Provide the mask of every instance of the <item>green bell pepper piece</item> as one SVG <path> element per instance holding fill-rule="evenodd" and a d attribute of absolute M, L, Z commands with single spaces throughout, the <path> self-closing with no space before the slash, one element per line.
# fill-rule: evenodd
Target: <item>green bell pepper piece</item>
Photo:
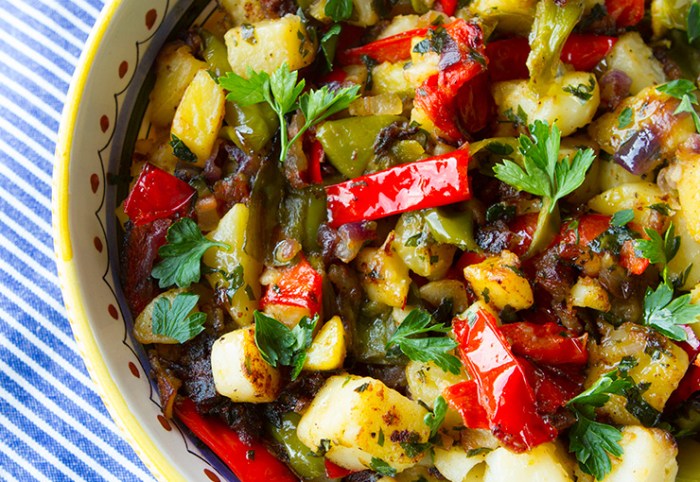
<path fill-rule="evenodd" d="M 316 137 L 320 142 L 329 161 L 338 171 L 348 178 L 354 178 L 360 176 L 364 171 L 367 165 L 375 156 L 373 146 L 376 139 L 381 130 L 395 122 L 406 120 L 400 116 L 378 115 L 376 116 L 354 117 L 324 122 L 317 128 Z"/>
<path fill-rule="evenodd" d="M 560 213 L 558 205 L 550 212 L 551 199 L 543 198 L 542 206 L 538 216 L 536 228 L 529 248 L 523 257 L 526 259 L 535 255 L 546 249 L 551 243 L 559 232 L 561 227 L 561 222 Z"/>
<path fill-rule="evenodd" d="M 473 217 L 471 210 L 458 211 L 445 208 L 431 208 L 424 211 L 424 217 L 430 228 L 433 238 L 437 241 L 441 243 L 453 245 L 465 251 L 481 251 L 474 238 Z"/>
<path fill-rule="evenodd" d="M 306 252 L 318 251 L 320 247 L 317 241 L 317 235 L 319 227 L 326 219 L 326 206 L 325 191 L 320 187 L 312 187 L 292 191 L 285 197 L 280 214 L 280 223 L 283 227 L 285 237 L 299 241 Z"/>
<path fill-rule="evenodd" d="M 202 54 L 211 71 L 218 77 L 222 76 L 227 72 L 232 71 L 228 59 L 227 48 L 224 41 L 205 29 L 201 29 L 199 32 L 204 44 L 202 50 Z"/>
<path fill-rule="evenodd" d="M 286 451 L 289 458 L 289 465 L 296 474 L 305 480 L 316 479 L 325 475 L 325 464 L 323 456 L 315 455 L 310 448 L 304 445 L 297 436 L 297 427 L 301 416 L 293 412 L 289 412 L 281 416 L 281 423 L 279 427 L 269 423 L 269 429 L 274 440 L 281 444 Z"/>
<path fill-rule="evenodd" d="M 232 135 L 229 128 L 229 135 L 234 143 L 244 151 L 250 154 L 260 152 L 273 137 L 279 126 L 277 116 L 268 104 L 262 103 L 244 106 L 231 102 L 226 102 L 225 119 L 227 124 L 234 129 Z"/>

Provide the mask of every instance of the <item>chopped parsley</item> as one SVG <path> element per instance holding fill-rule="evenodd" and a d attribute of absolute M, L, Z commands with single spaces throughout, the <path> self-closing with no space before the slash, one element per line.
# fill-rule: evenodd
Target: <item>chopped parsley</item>
<path fill-rule="evenodd" d="M 154 335 L 162 335 L 176 340 L 180 343 L 184 343 L 193 338 L 204 330 L 204 324 L 207 318 L 205 313 L 199 312 L 192 312 L 196 306 L 199 299 L 198 295 L 191 293 L 178 293 L 172 301 L 165 297 L 160 297 L 155 303 L 152 315 L 152 331 Z"/>
<path fill-rule="evenodd" d="M 686 79 L 677 79 L 659 86 L 655 89 L 681 101 L 673 114 L 676 115 L 683 113 L 689 113 L 693 120 L 695 126 L 696 132 L 700 133 L 700 118 L 697 113 L 694 106 L 699 104 L 695 92 L 697 89 L 696 85 L 691 81 Z"/>
<path fill-rule="evenodd" d="M 180 138 L 175 135 L 171 133 L 171 139 L 170 143 L 169 143 L 173 150 L 173 154 L 179 159 L 184 161 L 193 163 L 197 161 L 197 157 Z"/>
<path fill-rule="evenodd" d="M 255 328 L 255 342 L 264 360 L 273 367 L 280 365 L 291 366 L 292 370 L 291 379 L 295 380 L 301 372 L 309 346 L 311 345 L 313 332 L 318 321 L 318 315 L 313 318 L 305 317 L 292 329 L 275 319 L 256 310 L 254 314 Z"/>

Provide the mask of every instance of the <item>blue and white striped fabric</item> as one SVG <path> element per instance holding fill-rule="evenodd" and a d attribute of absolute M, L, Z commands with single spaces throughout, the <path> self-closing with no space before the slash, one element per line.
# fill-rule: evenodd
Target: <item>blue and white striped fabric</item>
<path fill-rule="evenodd" d="M 0 0 L 0 318 L 0 480 L 111 481 L 154 480 L 150 474 L 123 438 L 108 414 L 85 369 L 66 318 L 56 274 L 51 227 L 51 180 L 58 127 L 69 84 L 85 42 L 105 0 Z"/>

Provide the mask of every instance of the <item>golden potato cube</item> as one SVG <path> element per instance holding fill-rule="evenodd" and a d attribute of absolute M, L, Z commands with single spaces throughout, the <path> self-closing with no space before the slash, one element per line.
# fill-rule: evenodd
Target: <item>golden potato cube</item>
<path fill-rule="evenodd" d="M 485 456 L 486 467 L 483 480 L 488 482 L 518 480 L 529 480 L 541 482 L 574 482 L 574 462 L 565 449 L 555 442 L 549 442 L 538 446 L 525 453 L 515 453 L 503 447 L 498 448 Z"/>
<path fill-rule="evenodd" d="M 153 323 L 152 318 L 155 305 L 161 299 L 167 299 L 171 304 L 179 294 L 188 292 L 186 289 L 176 288 L 163 293 L 159 295 L 150 302 L 137 317 L 134 323 L 134 336 L 140 343 L 145 344 L 157 343 L 164 344 L 177 344 L 180 342 L 164 335 L 153 334 Z M 200 311 L 195 307 L 191 313 Z"/>
<path fill-rule="evenodd" d="M 618 70 L 626 73 L 631 80 L 630 91 L 631 95 L 635 95 L 646 87 L 655 86 L 666 81 L 663 65 L 655 56 L 650 46 L 647 45 L 638 32 L 628 32 L 620 37 L 605 58 L 608 70 Z"/>
<path fill-rule="evenodd" d="M 402 62 L 393 63 L 385 62 L 375 66 L 372 70 L 372 86 L 371 95 L 388 94 L 395 94 L 413 97 L 415 94 L 415 87 L 405 74 L 406 63 Z"/>
<path fill-rule="evenodd" d="M 483 480 L 483 475 L 486 468 L 485 461 L 486 453 L 478 453 L 469 457 L 465 449 L 459 446 L 454 446 L 448 449 L 440 448 L 436 447 L 434 451 L 434 461 L 435 467 L 449 482 L 478 482 Z"/>
<path fill-rule="evenodd" d="M 351 470 L 364 470 L 371 467 L 372 458 L 381 459 L 399 472 L 416 464 L 423 458 L 423 453 L 410 457 L 400 443 L 426 443 L 431 432 L 423 420 L 427 412 L 422 406 L 384 385 L 381 381 L 368 377 L 338 375 L 329 378 L 320 390 L 299 422 L 297 434 L 301 442 L 314 451 L 326 440 L 331 446 L 325 456 L 334 463 Z"/>
<path fill-rule="evenodd" d="M 292 14 L 278 19 L 263 20 L 252 25 L 248 24 L 233 28 L 226 33 L 225 37 L 228 53 L 228 59 L 233 72 L 247 78 L 249 68 L 256 72 L 263 71 L 270 74 L 286 63 L 292 71 L 308 66 L 313 62 L 316 50 L 316 44 L 310 37 L 300 17 Z"/>
<path fill-rule="evenodd" d="M 581 276 L 570 290 L 569 302 L 571 306 L 592 308 L 596 310 L 605 312 L 609 311 L 611 307 L 607 291 L 601 286 L 597 279 Z"/>
<path fill-rule="evenodd" d="M 281 380 L 279 371 L 264 360 L 255 342 L 254 326 L 249 326 L 224 334 L 213 344 L 211 354 L 211 362 L 213 377 L 217 392 L 235 402 L 254 403 L 262 403 L 271 402 L 276 399 L 281 387 Z"/>
<path fill-rule="evenodd" d="M 206 70 L 200 70 L 187 88 L 175 114 L 171 129 L 171 134 L 178 137 L 197 157 L 196 165 L 202 167 L 211 154 L 215 142 L 222 124 L 225 111 L 225 93 L 221 87 Z"/>
<path fill-rule="evenodd" d="M 323 325 L 318 333 L 314 338 L 307 352 L 303 367 L 303 369 L 313 371 L 325 371 L 338 369 L 342 368 L 346 353 L 346 336 L 344 327 L 340 317 L 334 316 Z"/>
<path fill-rule="evenodd" d="M 165 46 L 159 55 L 155 65 L 156 81 L 150 95 L 149 118 L 152 124 L 160 127 L 164 127 L 171 124 L 177 108 L 188 86 L 199 70 L 207 68 L 206 63 L 195 58 L 192 54 L 190 47 L 179 44 L 170 44 Z"/>
<path fill-rule="evenodd" d="M 671 279 L 678 278 L 685 275 L 687 269 L 687 274 L 684 285 L 679 288 L 687 291 L 700 282 L 700 254 L 700 243 L 692 236 L 688 226 L 690 222 L 689 217 L 697 218 L 697 213 L 681 210 L 674 215 L 672 219 L 675 229 L 676 235 L 681 237 L 680 247 L 676 255 L 668 264 L 669 272 Z"/>
<path fill-rule="evenodd" d="M 600 482 L 674 482 L 678 471 L 678 464 L 676 458 L 678 450 L 675 440 L 668 432 L 660 429 L 637 426 L 627 426 L 622 428 L 622 438 L 619 443 L 624 452 L 622 458 L 612 458 L 612 471 Z"/>
<path fill-rule="evenodd" d="M 235 25 L 250 24 L 264 20 L 267 18 L 266 11 L 262 4 L 262 0 L 220 0 L 221 5 L 231 17 Z"/>
<path fill-rule="evenodd" d="M 599 213 L 611 216 L 620 210 L 632 209 L 634 214 L 634 221 L 642 227 L 649 227 L 651 218 L 658 217 L 650 207 L 656 204 L 668 204 L 673 207 L 675 203 L 671 196 L 663 193 L 657 184 L 645 181 L 622 184 L 607 190 L 589 200 L 588 205 L 591 209 Z"/>
<path fill-rule="evenodd" d="M 383 246 L 379 248 L 363 248 L 355 259 L 355 265 L 361 276 L 361 283 L 369 299 L 376 302 L 380 302 L 393 307 L 404 307 L 411 281 L 408 268 L 392 247 L 394 236 L 393 231 L 387 238 Z"/>
<path fill-rule="evenodd" d="M 694 153 L 682 152 L 679 156 L 679 161 L 682 167 L 682 175 L 677 184 L 678 194 L 680 206 L 684 213 L 691 213 L 686 218 L 688 231 L 696 241 L 700 242 L 700 216 L 697 215 L 700 213 L 700 156 Z"/>
<path fill-rule="evenodd" d="M 243 272 L 243 285 L 228 297 L 228 311 L 235 322 L 240 326 L 252 324 L 254 311 L 258 308 L 258 302 L 261 296 L 261 289 L 259 278 L 262 268 L 262 264 L 246 253 L 245 248 L 247 242 L 255 242 L 246 238 L 247 227 L 249 216 L 249 208 L 244 204 L 235 204 L 220 221 L 216 229 L 206 236 L 211 240 L 226 243 L 230 248 L 211 247 L 203 256 L 203 263 L 217 271 L 206 275 L 207 280 L 213 289 L 222 288 L 227 289 L 231 288 L 231 283 L 235 274 L 242 268 Z"/>
<path fill-rule="evenodd" d="M 514 254 L 504 249 L 498 257 L 490 257 L 480 263 L 468 266 L 464 270 L 465 279 L 470 283 L 475 294 L 482 300 L 494 306 L 499 310 L 509 306 L 516 310 L 529 308 L 534 302 L 532 289 L 527 279 L 519 273 L 520 259 Z"/>

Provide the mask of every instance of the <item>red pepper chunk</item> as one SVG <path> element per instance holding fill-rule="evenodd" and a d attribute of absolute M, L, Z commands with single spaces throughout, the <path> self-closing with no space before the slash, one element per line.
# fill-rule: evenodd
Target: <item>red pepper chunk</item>
<path fill-rule="evenodd" d="M 468 167 L 470 156 L 467 150 L 459 150 L 449 153 L 412 163 L 401 165 L 334 185 L 326 187 L 329 226 L 336 228 L 346 223 L 373 220 L 408 211 L 441 206 L 466 200 L 471 197 L 468 174 Z"/>
<path fill-rule="evenodd" d="M 185 182 L 163 170 L 156 167 L 146 162 L 136 182 L 124 203 L 124 211 L 135 225 L 143 225 L 158 219 L 168 218 L 176 214 L 185 214 L 191 200 L 195 193 L 194 189 Z"/>
<path fill-rule="evenodd" d="M 537 402 L 534 391 L 528 383 L 525 371 L 520 363 L 513 354 L 506 339 L 499 329 L 494 316 L 482 309 L 475 312 L 471 321 L 457 318 L 453 321 L 453 329 L 462 361 L 477 384 L 478 402 L 485 411 L 490 429 L 507 447 L 516 452 L 523 452 L 543 443 L 553 440 L 557 435 L 557 430 L 537 413 Z"/>
<path fill-rule="evenodd" d="M 282 269 L 278 280 L 267 288 L 261 300 L 261 307 L 264 311 L 268 305 L 279 305 L 299 307 L 308 310 L 308 316 L 314 316 L 320 312 L 322 297 L 322 276 L 310 264 L 306 258 L 302 257 L 297 264 Z"/>
<path fill-rule="evenodd" d="M 249 445 L 242 442 L 237 434 L 221 420 L 213 417 L 205 417 L 199 414 L 194 403 L 189 399 L 182 399 L 175 404 L 175 413 L 178 419 L 200 440 L 208 447 L 243 481 L 295 482 L 299 480 L 284 463 L 280 461 L 271 454 L 262 443 L 256 443 Z"/>
<path fill-rule="evenodd" d="M 617 37 L 599 35 L 581 34 L 571 34 L 568 38 L 564 45 L 561 56 L 561 60 L 572 65 L 576 71 L 590 71 L 607 55 L 617 41 Z"/>
<path fill-rule="evenodd" d="M 369 57 L 379 63 L 388 62 L 396 62 L 410 58 L 411 54 L 411 42 L 414 37 L 424 37 L 427 33 L 429 28 L 419 28 L 402 32 L 361 46 L 338 52 L 335 60 L 342 66 L 364 63 L 362 59 L 365 56 Z"/>
<path fill-rule="evenodd" d="M 327 459 L 324 459 L 326 477 L 330 479 L 340 479 L 346 477 L 355 471 L 341 467 Z"/>
<path fill-rule="evenodd" d="M 551 365 L 574 364 L 585 364 L 588 360 L 588 352 L 586 348 L 587 340 L 587 333 L 580 337 L 569 336 L 566 329 L 553 322 L 541 324 L 529 322 L 517 322 L 503 325 L 499 328 L 510 344 L 513 352 L 519 355 L 528 357 L 535 361 Z"/>
<path fill-rule="evenodd" d="M 606 0 L 605 4 L 608 15 L 614 19 L 617 27 L 624 28 L 633 26 L 639 23 L 644 18 L 645 0 Z"/>
<path fill-rule="evenodd" d="M 475 379 L 470 379 L 451 386 L 445 389 L 442 394 L 448 404 L 460 414 L 466 426 L 475 429 L 489 429 L 488 417 L 486 412 L 481 405 L 479 399 L 478 387 Z"/>
<path fill-rule="evenodd" d="M 441 11 L 449 16 L 453 16 L 457 8 L 458 4 L 457 0 L 438 0 L 437 2 L 438 10 Z"/>

